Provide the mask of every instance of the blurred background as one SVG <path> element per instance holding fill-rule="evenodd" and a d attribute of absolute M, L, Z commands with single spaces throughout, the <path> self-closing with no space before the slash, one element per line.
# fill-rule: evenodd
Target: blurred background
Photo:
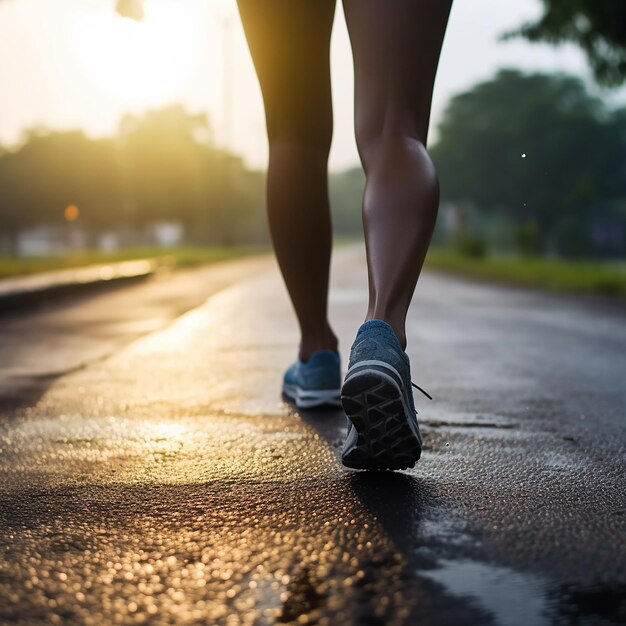
<path fill-rule="evenodd" d="M 267 149 L 261 96 L 233 0 L 0 0 L 0 277 L 98 259 L 153 255 L 162 250 L 203 249 L 213 246 L 267 245 L 263 193 Z M 455 0 L 441 62 L 433 105 L 430 145 L 442 182 L 442 204 L 429 263 L 447 268 L 537 283 L 549 263 L 571 272 L 568 281 L 591 280 L 599 291 L 614 294 L 623 289 L 626 249 L 626 4 L 617 0 L 576 1 L 540 0 Z M 335 233 L 341 240 L 361 236 L 360 200 L 364 182 L 353 137 L 353 63 L 340 5 L 331 42 L 336 131 L 331 156 L 331 192 Z"/>

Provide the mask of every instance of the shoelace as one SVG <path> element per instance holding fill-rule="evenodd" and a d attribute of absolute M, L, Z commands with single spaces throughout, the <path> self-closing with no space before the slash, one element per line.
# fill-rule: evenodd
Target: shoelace
<path fill-rule="evenodd" d="M 432 400 L 433 398 L 427 392 L 412 381 L 411 380 L 411 385 L 417 389 L 424 395 L 429 399 Z"/>

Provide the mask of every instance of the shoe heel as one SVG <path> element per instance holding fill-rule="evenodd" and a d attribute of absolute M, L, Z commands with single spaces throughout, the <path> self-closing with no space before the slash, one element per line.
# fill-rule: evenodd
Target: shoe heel
<path fill-rule="evenodd" d="M 346 445 L 342 457 L 343 465 L 356 469 L 405 469 L 414 467 L 421 454 L 421 443 L 419 435 L 415 433 L 409 421 L 408 408 L 403 400 L 402 392 L 398 384 L 388 372 L 374 367 L 361 369 L 348 377 L 342 388 L 341 395 L 342 406 L 357 434 Z"/>

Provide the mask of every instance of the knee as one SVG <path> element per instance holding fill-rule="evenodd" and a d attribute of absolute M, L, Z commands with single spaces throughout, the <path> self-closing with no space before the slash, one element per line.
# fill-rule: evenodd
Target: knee
<path fill-rule="evenodd" d="M 291 148 L 319 153 L 328 156 L 332 140 L 332 117 L 321 115 L 310 115 L 297 113 L 290 115 L 278 115 L 267 118 L 267 132 L 270 149 L 287 146 Z"/>
<path fill-rule="evenodd" d="M 426 139 L 428 123 L 422 120 L 422 116 L 413 114 L 403 107 L 399 107 L 394 104 L 384 103 L 378 106 L 363 107 L 357 112 L 355 134 L 358 151 L 365 169 L 371 164 L 382 158 L 410 153 L 419 154 L 428 158 L 426 150 Z"/>
<path fill-rule="evenodd" d="M 411 167 L 415 162 L 432 167 L 432 162 L 426 148 L 424 140 L 417 133 L 391 129 L 384 129 L 380 132 L 372 132 L 368 129 L 360 133 L 357 130 L 357 145 L 362 164 L 366 173 L 376 168 L 380 164 L 392 164 L 396 167 L 400 167 L 405 163 Z"/>

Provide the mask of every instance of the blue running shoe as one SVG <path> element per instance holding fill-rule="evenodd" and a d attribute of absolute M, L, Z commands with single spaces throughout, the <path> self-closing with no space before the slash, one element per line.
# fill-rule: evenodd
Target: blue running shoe
<path fill-rule="evenodd" d="M 370 320 L 361 325 L 351 349 L 349 366 L 341 392 L 341 402 L 348 418 L 348 431 L 342 454 L 342 461 L 345 466 L 356 469 L 403 469 L 414 467 L 421 454 L 422 441 L 418 425 L 411 384 L 430 398 L 428 394 L 411 382 L 409 359 L 391 326 L 382 320 Z"/>
<path fill-rule="evenodd" d="M 339 353 L 331 350 L 320 350 L 313 353 L 306 362 L 298 360 L 288 368 L 284 376 L 282 390 L 285 395 L 293 400 L 299 409 L 306 409 L 326 405 L 341 406 L 340 396 L 341 386 L 341 370 Z"/>

